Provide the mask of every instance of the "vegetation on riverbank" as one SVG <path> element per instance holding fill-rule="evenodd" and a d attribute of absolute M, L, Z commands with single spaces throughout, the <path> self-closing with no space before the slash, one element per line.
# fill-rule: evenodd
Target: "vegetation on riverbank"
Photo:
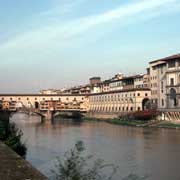
<path fill-rule="evenodd" d="M 122 119 L 117 118 L 111 119 L 106 119 L 90 118 L 85 118 L 82 120 L 89 122 L 95 122 L 93 121 L 98 122 L 105 122 L 111 124 L 126 126 L 134 126 L 136 127 L 141 126 L 145 127 L 148 126 L 148 121 L 144 120 L 138 120 Z"/>
<path fill-rule="evenodd" d="M 73 148 L 69 151 L 65 152 L 64 156 L 62 157 L 57 158 L 57 163 L 54 170 L 52 170 L 53 176 L 54 174 L 54 179 L 59 180 L 112 180 L 116 173 L 118 169 L 118 167 L 112 164 L 106 163 L 105 162 L 105 161 L 101 159 L 97 159 L 93 161 L 93 157 L 92 155 L 88 156 L 84 156 L 85 147 L 83 142 L 82 141 L 78 141 Z M 146 177 L 140 177 L 134 174 L 131 174 L 121 180 L 144 180 L 148 178 Z"/>
<path fill-rule="evenodd" d="M 115 173 L 116 173 L 117 167 L 116 167 L 112 164 L 105 164 L 105 163 L 102 159 L 98 159 L 93 162 L 89 162 L 92 160 L 93 156 L 84 156 L 83 153 L 85 150 L 84 144 L 82 141 L 78 141 L 75 145 L 71 150 L 66 152 L 63 157 L 57 159 L 56 169 L 51 172 L 55 175 L 55 179 L 58 180 L 107 180 L 111 180 Z M 103 174 L 107 171 L 105 170 L 110 170 L 110 174 Z"/>
<path fill-rule="evenodd" d="M 180 123 L 171 122 L 167 121 L 162 121 L 164 122 L 159 123 L 157 127 L 161 128 L 165 128 L 176 129 L 180 129 Z"/>
<path fill-rule="evenodd" d="M 107 122 L 111 124 L 115 124 L 125 126 L 139 126 L 140 125 L 147 126 L 147 121 L 137 120 L 123 120 L 117 119 L 113 119 L 108 121 Z"/>
<path fill-rule="evenodd" d="M 10 123 L 9 120 L 9 113 L 7 112 L 1 112 L 0 115 L 0 140 L 3 142 L 18 154 L 23 157 L 25 158 L 26 153 L 27 149 L 24 143 L 23 144 L 21 138 L 23 134 L 21 130 L 18 129 L 14 123 Z"/>
<path fill-rule="evenodd" d="M 165 121 L 161 121 L 155 120 L 151 121 L 143 120 L 124 119 L 114 118 L 116 119 L 105 119 L 89 118 L 85 118 L 82 120 L 90 122 L 92 121 L 93 123 L 94 121 L 99 122 L 106 122 L 112 124 L 124 126 L 141 127 L 146 127 L 163 128 L 176 129 L 180 129 L 180 123 Z"/>

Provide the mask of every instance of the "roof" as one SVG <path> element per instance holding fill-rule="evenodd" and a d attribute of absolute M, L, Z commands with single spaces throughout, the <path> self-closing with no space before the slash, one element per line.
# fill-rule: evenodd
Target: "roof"
<path fill-rule="evenodd" d="M 90 80 L 97 79 L 98 79 L 98 80 L 102 78 L 100 77 L 91 77 Z"/>
<path fill-rule="evenodd" d="M 28 97 L 54 97 L 69 96 L 86 96 L 89 94 L 0 94 L 0 97 L 8 97 L 12 96 L 21 97 L 23 96 Z"/>
<path fill-rule="evenodd" d="M 133 88 L 129 89 L 125 89 L 121 90 L 111 91 L 99 93 L 89 94 L 89 96 L 101 95 L 108 94 L 112 94 L 126 92 L 130 92 L 143 91 L 150 91 L 150 89 L 148 88 Z"/>
<path fill-rule="evenodd" d="M 145 75 L 139 74 L 138 75 L 128 76 L 123 77 L 122 79 L 113 80 L 109 83 L 119 82 L 120 81 L 131 79 L 140 78 L 138 77 L 143 77 Z"/>
<path fill-rule="evenodd" d="M 164 61 L 165 62 L 169 60 L 178 59 L 180 58 L 180 54 L 177 54 L 170 56 L 160 59 L 155 60 L 150 62 L 150 64 L 155 63 L 159 61 Z"/>

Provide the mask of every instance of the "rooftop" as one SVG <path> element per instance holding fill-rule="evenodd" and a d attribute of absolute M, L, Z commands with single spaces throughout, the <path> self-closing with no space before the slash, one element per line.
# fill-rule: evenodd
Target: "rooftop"
<path fill-rule="evenodd" d="M 179 59 L 180 58 L 180 54 L 176 54 L 171 56 L 170 56 L 160 59 L 155 60 L 150 62 L 150 64 L 155 63 L 159 61 L 163 61 L 161 62 L 165 61 L 163 62 L 174 59 Z"/>

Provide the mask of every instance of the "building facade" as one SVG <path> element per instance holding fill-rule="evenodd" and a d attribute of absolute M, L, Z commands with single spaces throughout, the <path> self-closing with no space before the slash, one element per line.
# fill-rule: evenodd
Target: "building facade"
<path fill-rule="evenodd" d="M 30 108 L 44 110 L 51 107 L 51 105 L 55 105 L 56 108 L 60 108 L 61 106 L 64 110 L 64 107 L 70 107 L 75 106 L 74 107 L 78 105 L 79 108 L 85 110 L 83 111 L 88 111 L 89 106 L 88 101 L 89 103 L 89 99 L 87 95 L 71 95 L 73 94 L 65 95 L 66 94 L 60 95 L 52 95 L 32 94 L 18 94 L 20 95 L 14 94 L 1 94 L 0 97 L 1 102 L 2 110 L 16 110 L 16 109 L 25 107 L 26 108 Z"/>
<path fill-rule="evenodd" d="M 144 110 L 147 109 L 148 101 L 149 103 L 151 93 L 149 89 L 145 89 L 141 88 L 142 89 L 133 89 L 116 91 L 100 93 L 91 95 L 89 97 L 89 108 L 90 112 L 109 113 L 115 113 L 119 114 L 122 113 L 126 113 Z"/>
<path fill-rule="evenodd" d="M 151 93 L 152 103 L 156 108 L 160 110 L 175 111 L 180 111 L 180 54 L 175 55 L 171 56 L 161 59 L 150 62 L 150 73 L 151 89 Z"/>

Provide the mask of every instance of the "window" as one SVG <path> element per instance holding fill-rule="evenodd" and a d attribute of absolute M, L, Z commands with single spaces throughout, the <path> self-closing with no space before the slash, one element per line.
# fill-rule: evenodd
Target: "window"
<path fill-rule="evenodd" d="M 163 89 L 164 85 L 163 81 L 161 81 L 161 91 L 163 94 Z"/>
<path fill-rule="evenodd" d="M 170 68 L 174 68 L 175 66 L 175 60 L 174 60 L 170 62 L 169 61 L 168 66 Z"/>
<path fill-rule="evenodd" d="M 161 74 L 163 74 L 163 67 L 161 67 Z"/>
<path fill-rule="evenodd" d="M 174 78 L 170 78 L 170 85 L 173 86 L 174 86 Z"/>
<path fill-rule="evenodd" d="M 140 96 L 140 93 L 138 93 L 137 96 Z"/>
<path fill-rule="evenodd" d="M 162 106 L 164 106 L 164 99 L 162 99 Z"/>

